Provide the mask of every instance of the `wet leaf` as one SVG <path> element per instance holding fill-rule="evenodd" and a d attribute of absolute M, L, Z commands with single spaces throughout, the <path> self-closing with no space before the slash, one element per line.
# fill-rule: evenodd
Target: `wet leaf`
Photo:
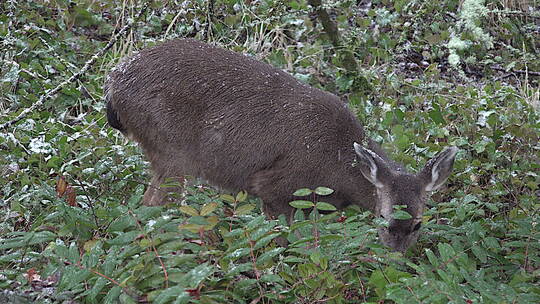
<path fill-rule="evenodd" d="M 184 213 L 193 216 L 199 216 L 199 212 L 194 208 L 193 207 L 184 205 L 179 207 L 179 210 Z"/>
<path fill-rule="evenodd" d="M 295 208 L 299 209 L 303 209 L 310 208 L 314 207 L 314 203 L 310 201 L 302 200 L 296 200 L 291 202 L 290 201 L 289 205 Z"/>
<path fill-rule="evenodd" d="M 324 196 L 331 194 L 335 191 L 334 190 L 326 187 L 317 187 L 314 191 L 316 194 Z"/>
<path fill-rule="evenodd" d="M 309 195 L 313 193 L 313 191 L 307 188 L 304 188 L 296 190 L 293 194 L 295 196 L 305 196 Z"/>

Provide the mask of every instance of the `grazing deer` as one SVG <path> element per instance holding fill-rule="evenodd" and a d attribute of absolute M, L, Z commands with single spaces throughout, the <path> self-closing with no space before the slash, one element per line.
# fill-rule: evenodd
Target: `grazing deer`
<path fill-rule="evenodd" d="M 245 190 L 261 198 L 265 214 L 273 219 L 282 213 L 290 216 L 294 209 L 288 204 L 293 198 L 292 193 L 299 188 L 325 186 L 335 190 L 326 200 L 340 209 L 354 203 L 386 219 L 389 226 L 378 228 L 381 242 L 397 251 L 404 251 L 415 242 L 418 236 L 427 194 L 440 187 L 450 174 L 457 151 L 457 147 L 448 147 L 430 160 L 418 174 L 408 174 L 402 166 L 388 159 L 379 146 L 366 136 L 362 126 L 344 103 L 334 95 L 306 85 L 283 71 L 249 57 L 191 39 L 177 39 L 144 50 L 120 63 L 110 74 L 105 85 L 108 123 L 140 144 L 151 164 L 153 179 L 143 198 L 145 205 L 163 204 L 167 200 L 166 190 L 160 189 L 166 178 L 190 175 L 202 178 L 214 185 L 234 191 Z M 406 205 L 405 209 L 413 218 L 404 220 L 392 218 L 396 205 Z"/>

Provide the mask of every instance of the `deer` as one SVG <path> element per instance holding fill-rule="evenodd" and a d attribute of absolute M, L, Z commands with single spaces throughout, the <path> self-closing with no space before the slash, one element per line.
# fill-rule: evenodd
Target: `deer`
<path fill-rule="evenodd" d="M 324 200 L 341 209 L 352 204 L 373 212 L 375 216 L 384 218 L 387 224 L 377 228 L 380 242 L 395 251 L 404 252 L 417 241 L 428 194 L 440 188 L 451 173 L 458 148 L 454 146 L 447 147 L 430 159 L 417 174 L 409 173 L 402 165 L 388 158 L 378 143 L 367 137 L 363 127 L 346 103 L 335 95 L 301 82 L 286 72 L 248 56 L 192 39 L 171 40 L 142 50 L 134 55 L 125 58 L 108 74 L 104 87 L 108 124 L 129 138 L 137 142 L 150 163 L 152 179 L 142 198 L 144 205 L 162 205 L 168 202 L 167 188 L 163 185 L 167 178 L 197 177 L 221 189 L 232 191 L 246 191 L 262 200 L 264 214 L 272 220 L 282 214 L 290 217 L 294 210 L 288 203 L 294 199 L 292 194 L 296 189 L 324 186 L 335 191 Z M 411 219 L 396 219 L 393 215 L 397 205 L 411 215 Z M 180 186 L 173 191 L 182 191 Z"/>

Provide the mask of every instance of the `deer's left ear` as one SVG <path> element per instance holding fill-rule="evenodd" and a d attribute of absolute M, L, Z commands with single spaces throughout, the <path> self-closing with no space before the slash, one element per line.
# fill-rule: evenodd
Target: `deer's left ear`
<path fill-rule="evenodd" d="M 429 161 L 428 161 L 423 169 L 419 174 L 424 182 L 424 187 L 425 191 L 434 191 L 438 189 L 444 183 L 451 173 L 455 157 L 458 151 L 458 147 L 452 146 L 446 148 L 435 156 Z"/>
<path fill-rule="evenodd" d="M 384 181 L 389 179 L 388 177 L 390 169 L 384 160 L 378 155 L 374 152 L 368 149 L 363 147 L 355 142 L 353 145 L 356 153 L 360 164 L 359 168 L 363 176 L 377 188 L 382 188 L 384 185 Z"/>

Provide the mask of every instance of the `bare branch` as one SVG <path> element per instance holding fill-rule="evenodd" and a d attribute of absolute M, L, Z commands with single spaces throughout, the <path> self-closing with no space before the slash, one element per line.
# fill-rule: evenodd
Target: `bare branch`
<path fill-rule="evenodd" d="M 18 116 L 11 120 L 5 123 L 0 125 L 0 130 L 7 128 L 18 122 L 44 103 L 48 99 L 58 92 L 65 86 L 73 82 L 78 79 L 89 70 L 98 58 L 99 58 L 112 47 L 125 32 L 129 30 L 138 19 L 143 15 L 147 8 L 149 2 L 145 2 L 142 7 L 138 14 L 132 19 L 114 35 L 107 45 L 93 55 L 78 72 L 74 74 L 66 80 L 57 85 L 55 88 L 48 90 L 45 94 L 41 96 L 39 100 L 29 107 L 23 110 Z"/>
<path fill-rule="evenodd" d="M 513 70 L 515 69 L 507 70 L 497 65 L 492 65 L 491 68 L 498 71 L 509 72 L 511 73 L 522 74 L 533 76 L 540 76 L 540 72 L 524 70 Z"/>
<path fill-rule="evenodd" d="M 322 4 L 322 0 L 308 0 L 308 4 L 312 6 L 320 21 L 322 25 L 324 30 L 330 41 L 336 50 L 339 55 L 340 53 L 343 57 L 342 67 L 349 72 L 353 73 L 357 71 L 358 66 L 353 54 L 348 50 L 342 47 L 337 23 L 333 21 L 328 12 L 324 9 Z"/>

